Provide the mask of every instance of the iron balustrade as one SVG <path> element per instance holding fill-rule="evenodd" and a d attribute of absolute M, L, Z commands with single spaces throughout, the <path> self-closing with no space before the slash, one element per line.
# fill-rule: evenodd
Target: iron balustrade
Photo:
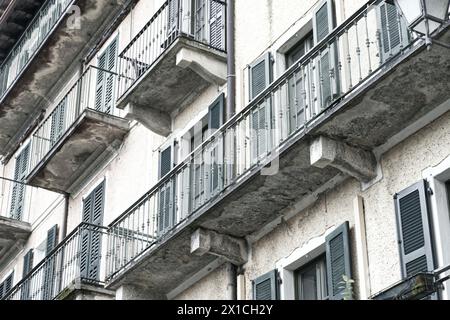
<path fill-rule="evenodd" d="M 5 97 L 11 88 L 40 49 L 53 31 L 53 30 L 62 19 L 74 1 L 75 0 L 49 0 L 44 3 L 8 55 L 0 67 L 0 102 Z"/>
<path fill-rule="evenodd" d="M 20 180 L 16 180 L 0 177 L 0 216 L 2 216 L 16 220 L 27 222 L 29 221 L 31 212 L 31 195 L 33 192 L 38 190 L 38 188 L 27 185 Z"/>
<path fill-rule="evenodd" d="M 82 223 L 72 232 L 58 245 L 4 296 L 3 300 L 50 300 L 54 299 L 62 292 L 77 281 L 84 283 L 95 285 L 100 285 L 104 283 L 104 274 L 102 266 L 105 248 L 105 244 L 107 234 L 106 227 Z M 94 270 L 90 267 L 89 261 L 96 260 L 100 261 L 99 267 Z"/>
<path fill-rule="evenodd" d="M 31 140 L 31 158 L 30 167 L 31 171 L 45 158 L 77 121 L 86 109 L 90 109 L 95 111 L 114 116 L 120 116 L 120 111 L 115 106 L 115 92 L 117 74 L 113 72 L 92 66 L 89 66 L 86 70 L 64 96 L 59 101 L 56 106 L 46 119 L 42 122 L 34 133 Z"/>
<path fill-rule="evenodd" d="M 225 27 L 226 5 L 224 1 L 216 0 L 167 0 L 159 9 L 139 33 L 135 36 L 124 50 L 119 54 L 119 74 L 118 97 L 122 97 L 127 91 L 158 59 L 170 46 L 177 39 L 182 36 L 189 38 L 216 50 L 225 51 Z"/>
<path fill-rule="evenodd" d="M 388 67 L 390 61 L 417 43 L 404 28 L 403 18 L 397 13 L 382 21 L 384 27 L 380 29 L 380 1 L 371 0 L 316 45 L 246 106 L 206 140 L 109 226 L 107 272 L 107 282 L 124 272 L 146 252 L 175 231 L 200 209 L 213 206 L 231 186 L 236 185 L 275 158 L 282 149 L 313 124 L 319 115 Z M 141 57 L 146 50 L 136 50 L 135 57 Z M 141 48 L 138 37 L 132 45 Z M 160 10 L 166 10 L 167 4 Z"/>

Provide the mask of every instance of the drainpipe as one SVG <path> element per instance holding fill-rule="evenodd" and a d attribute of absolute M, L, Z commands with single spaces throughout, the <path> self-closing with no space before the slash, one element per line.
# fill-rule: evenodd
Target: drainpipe
<path fill-rule="evenodd" d="M 226 265 L 227 285 L 226 292 L 227 300 L 237 300 L 237 266 L 236 266 L 230 262 L 227 262 Z"/>
<path fill-rule="evenodd" d="M 226 37 L 227 59 L 227 92 L 226 115 L 226 119 L 228 120 L 235 114 L 236 90 L 236 80 L 235 57 L 235 19 L 234 15 L 235 9 L 235 0 L 227 0 L 226 17 L 227 17 L 226 26 Z"/>
<path fill-rule="evenodd" d="M 64 212 L 62 224 L 61 229 L 61 235 L 60 239 L 63 240 L 67 235 L 68 216 L 69 212 L 69 194 L 65 193 L 64 196 Z"/>

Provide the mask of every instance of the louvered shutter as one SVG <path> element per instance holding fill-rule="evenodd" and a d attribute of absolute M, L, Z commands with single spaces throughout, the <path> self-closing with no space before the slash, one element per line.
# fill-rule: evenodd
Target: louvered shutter
<path fill-rule="evenodd" d="M 222 50 L 225 50 L 225 15 L 224 10 L 225 6 L 218 2 L 213 0 L 211 0 L 210 3 L 209 27 L 210 29 L 210 45 L 214 48 Z"/>
<path fill-rule="evenodd" d="M 289 106 L 290 128 L 289 127 L 290 134 L 303 126 L 305 122 L 305 112 L 304 89 L 304 85 L 302 75 L 300 71 L 296 75 L 289 80 Z"/>
<path fill-rule="evenodd" d="M 174 211 L 173 198 L 174 186 L 173 179 L 170 179 L 168 182 L 161 186 L 159 194 L 159 221 L 158 226 L 160 234 L 164 232 L 173 225 L 174 218 L 173 215 Z M 162 178 L 168 174 L 172 169 L 172 145 L 160 152 L 160 178 Z"/>
<path fill-rule="evenodd" d="M 398 193 L 394 198 L 396 211 L 398 231 L 399 246 L 401 261 L 402 276 L 406 278 L 421 272 L 433 271 L 434 267 L 432 243 L 429 215 L 427 204 L 426 189 L 425 180 L 420 182 Z"/>
<path fill-rule="evenodd" d="M 267 100 L 263 102 L 252 112 L 251 117 L 252 138 L 250 142 L 251 143 L 252 161 L 253 163 L 257 162 L 259 158 L 263 157 L 270 149 L 271 125 L 271 113 L 270 102 L 271 101 Z"/>
<path fill-rule="evenodd" d="M 272 79 L 272 68 L 271 57 L 270 53 L 267 53 L 258 59 L 251 65 L 249 69 L 250 73 L 249 75 L 250 89 L 250 100 L 252 100 L 265 89 L 269 86 Z"/>
<path fill-rule="evenodd" d="M 33 261 L 34 253 L 32 249 L 30 249 L 26 254 L 24 257 L 23 264 L 23 268 L 22 279 L 25 279 L 31 271 L 33 267 Z M 28 279 L 22 284 L 21 293 L 21 300 L 29 300 L 30 298 L 30 279 Z"/>
<path fill-rule="evenodd" d="M 83 204 L 83 210 L 82 214 L 83 222 L 90 225 L 83 226 L 80 236 L 80 245 L 81 249 L 80 258 L 80 277 L 91 281 L 95 281 L 99 279 L 101 251 L 101 232 L 94 226 L 101 226 L 103 222 L 105 190 L 105 183 L 103 182 L 98 186 L 96 187 L 89 196 L 84 199 Z"/>
<path fill-rule="evenodd" d="M 330 11 L 331 6 L 330 1 L 326 1 L 315 11 L 314 18 L 314 27 L 313 27 L 315 43 L 318 43 L 327 37 L 333 27 L 331 20 L 332 14 Z"/>
<path fill-rule="evenodd" d="M 222 175 L 223 177 L 223 140 L 217 139 L 211 143 L 208 151 L 209 155 L 208 163 L 209 167 L 209 196 L 214 196 L 220 190 L 222 185 L 221 180 Z M 224 105 L 225 95 L 221 94 L 213 103 L 209 108 L 208 121 L 208 125 L 210 134 L 214 134 L 223 124 L 224 120 Z"/>
<path fill-rule="evenodd" d="M 333 99 L 333 93 L 338 94 L 339 82 L 337 70 L 338 52 L 336 48 L 336 43 L 332 43 L 329 47 L 321 50 L 321 53 L 317 60 L 318 67 L 317 88 L 320 98 L 320 108 L 326 108 Z M 317 44 L 328 36 L 333 29 L 335 24 L 334 19 L 334 8 L 332 0 L 327 0 L 317 7 L 313 15 L 313 29 L 314 43 Z"/>
<path fill-rule="evenodd" d="M 5 280 L 4 282 L 0 284 L 0 300 L 4 298 L 6 298 L 7 293 L 12 289 L 13 280 L 14 274 L 14 272 L 12 272 Z"/>
<path fill-rule="evenodd" d="M 51 147 L 55 145 L 64 133 L 65 119 L 67 100 L 67 96 L 55 109 L 52 115 L 51 122 L 50 137 L 50 141 Z"/>
<path fill-rule="evenodd" d="M 179 12 L 180 6 L 179 1 L 181 0 L 169 0 L 168 7 L 168 34 L 169 38 L 170 38 L 176 34 L 177 34 L 179 23 Z M 170 39 L 171 42 L 174 39 Z"/>
<path fill-rule="evenodd" d="M 264 275 L 259 277 L 255 280 L 254 280 L 252 285 L 253 289 L 253 300 L 278 300 L 278 287 L 277 274 L 277 270 L 273 270 Z"/>
<path fill-rule="evenodd" d="M 408 32 L 406 27 L 406 23 L 403 18 L 400 19 L 397 9 L 395 5 L 383 2 L 377 7 L 377 13 L 378 23 L 380 30 L 381 41 L 380 45 L 382 46 L 381 54 L 384 61 L 397 54 L 403 45 L 404 47 L 408 42 Z"/>
<path fill-rule="evenodd" d="M 21 221 L 23 213 L 25 196 L 25 185 L 22 183 L 14 183 L 13 188 L 12 195 L 12 199 L 10 213 L 11 218 Z M 16 159 L 15 167 L 14 180 L 24 182 L 28 171 L 28 167 L 30 152 L 30 145 L 28 144 L 19 155 Z"/>
<path fill-rule="evenodd" d="M 50 300 L 54 298 L 55 287 L 56 281 L 55 283 L 56 269 L 56 263 L 55 256 L 49 256 L 50 252 L 56 247 L 58 240 L 58 226 L 56 225 L 49 229 L 47 234 L 46 249 L 46 260 L 44 266 L 44 278 L 42 282 L 42 300 Z"/>
<path fill-rule="evenodd" d="M 327 274 L 328 291 L 330 300 L 340 300 L 344 298 L 345 285 L 343 276 L 347 276 L 350 280 L 352 278 L 351 265 L 350 245 L 349 240 L 349 223 L 345 222 L 330 234 L 326 238 L 326 252 Z"/>
<path fill-rule="evenodd" d="M 106 71 L 97 70 L 97 74 L 96 89 L 95 106 L 95 110 L 106 113 L 111 114 L 114 107 L 115 87 L 115 78 L 113 73 L 110 73 L 116 71 L 117 58 L 118 52 L 118 47 L 117 38 L 111 42 L 111 43 L 99 57 L 98 60 L 98 67 Z"/>

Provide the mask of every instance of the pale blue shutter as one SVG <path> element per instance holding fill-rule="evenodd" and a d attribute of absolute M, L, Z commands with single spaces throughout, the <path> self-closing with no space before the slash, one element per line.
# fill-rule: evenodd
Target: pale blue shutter
<path fill-rule="evenodd" d="M 382 60 L 385 61 L 399 52 L 402 46 L 405 46 L 408 42 L 408 33 L 404 19 L 400 19 L 396 6 L 385 2 L 383 2 L 377 7 L 378 25 L 380 29 L 380 40 Z"/>

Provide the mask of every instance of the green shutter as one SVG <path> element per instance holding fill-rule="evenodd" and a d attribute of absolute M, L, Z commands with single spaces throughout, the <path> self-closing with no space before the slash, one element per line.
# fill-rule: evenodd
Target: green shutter
<path fill-rule="evenodd" d="M 256 97 L 269 86 L 272 80 L 272 66 L 271 57 L 270 53 L 266 53 L 252 64 L 249 69 L 250 72 L 249 77 L 250 87 L 249 85 L 250 91 L 250 100 L 252 100 Z"/>
<path fill-rule="evenodd" d="M 5 281 L 0 284 L 0 300 L 6 297 L 7 294 L 12 288 L 14 273 L 13 271 L 5 280 Z"/>
<path fill-rule="evenodd" d="M 412 276 L 420 272 L 434 271 L 432 240 L 428 208 L 427 206 L 426 187 L 425 181 L 420 181 L 412 186 L 396 194 L 394 198 L 396 211 L 398 231 L 399 248 L 401 260 L 401 265 L 402 275 L 404 278 Z"/>
<path fill-rule="evenodd" d="M 172 226 L 175 220 L 174 213 L 174 203 L 173 205 L 174 197 L 174 183 L 172 177 L 168 182 L 161 186 L 159 193 L 159 205 L 158 228 L 160 233 L 164 232 Z M 160 156 L 160 178 L 162 178 L 168 174 L 172 169 L 173 162 L 172 161 L 172 146 L 168 146 L 165 150 L 161 151 Z"/>
<path fill-rule="evenodd" d="M 224 121 L 224 106 L 225 96 L 223 93 L 210 105 L 209 109 L 208 118 L 208 127 L 210 130 L 210 134 L 212 134 L 223 125 Z"/>
<path fill-rule="evenodd" d="M 25 196 L 25 185 L 22 183 L 14 183 L 12 193 L 10 213 L 11 218 L 21 221 L 23 213 Z M 30 145 L 28 144 L 19 155 L 16 159 L 15 167 L 14 180 L 22 182 L 25 181 L 26 176 L 28 172 L 29 159 L 30 155 Z"/>
<path fill-rule="evenodd" d="M 33 267 L 33 255 L 34 257 L 33 249 L 30 249 L 26 254 L 24 257 L 23 264 L 23 272 L 22 276 L 23 278 L 27 276 L 29 274 Z"/>
<path fill-rule="evenodd" d="M 112 113 L 114 107 L 115 85 L 115 78 L 112 72 L 116 71 L 117 58 L 118 52 L 118 42 L 115 38 L 105 50 L 98 58 L 98 67 L 106 71 L 97 70 L 97 74 L 96 89 L 95 106 L 95 110 L 106 113 Z"/>
<path fill-rule="evenodd" d="M 223 140 L 219 139 L 215 139 L 208 147 L 208 155 L 209 159 L 208 163 L 209 169 L 209 197 L 216 195 L 219 190 L 220 190 L 222 185 L 221 181 L 221 177 L 223 172 Z M 224 120 L 224 107 L 225 95 L 222 93 L 213 103 L 209 108 L 208 125 L 210 130 L 210 134 L 214 134 L 223 124 Z"/>
<path fill-rule="evenodd" d="M 33 268 L 33 258 L 34 254 L 32 249 L 30 249 L 24 257 L 23 264 L 23 268 L 22 279 L 25 279 L 29 274 Z M 29 300 L 30 298 L 30 283 L 31 283 L 30 279 L 28 279 L 22 284 L 21 293 L 21 300 Z"/>
<path fill-rule="evenodd" d="M 101 232 L 94 226 L 101 226 L 103 222 L 105 190 L 105 183 L 103 182 L 95 188 L 89 196 L 84 199 L 83 204 L 83 210 L 82 214 L 83 222 L 89 224 L 82 228 L 80 236 L 80 245 L 81 249 L 80 258 L 80 274 L 81 278 L 93 281 L 99 280 L 100 274 L 101 242 Z"/>
<path fill-rule="evenodd" d="M 252 285 L 253 289 L 253 300 L 278 300 L 278 291 L 277 270 L 273 270 L 264 275 L 259 277 L 255 280 L 254 280 Z"/>
<path fill-rule="evenodd" d="M 339 82 L 337 69 L 338 61 L 338 51 L 335 42 L 328 46 L 330 47 L 325 47 L 321 50 L 320 55 L 317 60 L 319 74 L 317 82 L 317 89 L 319 93 L 320 100 L 319 102 L 321 108 L 326 108 L 334 99 L 339 93 Z M 335 26 L 334 17 L 334 8 L 332 0 L 326 0 L 317 7 L 313 15 L 313 25 L 314 43 L 317 44 L 328 36 Z M 331 76 L 333 73 L 333 79 Z"/>
<path fill-rule="evenodd" d="M 51 119 L 50 140 L 51 147 L 55 145 L 57 143 L 64 133 L 65 125 L 66 112 L 67 100 L 67 96 L 55 109 L 52 113 Z"/>
<path fill-rule="evenodd" d="M 49 229 L 47 234 L 46 249 L 46 256 L 56 247 L 58 240 L 58 225 L 56 225 Z"/>
<path fill-rule="evenodd" d="M 44 271 L 42 285 L 42 300 L 50 300 L 54 298 L 55 287 L 56 263 L 55 256 L 49 256 L 50 252 L 56 247 L 58 240 L 58 226 L 56 225 L 49 229 L 47 233 L 46 250 L 46 261 L 44 267 Z"/>
<path fill-rule="evenodd" d="M 343 281 L 343 277 L 346 276 L 350 279 L 352 278 L 351 265 L 350 245 L 349 240 L 349 223 L 345 222 L 330 234 L 326 238 L 326 251 L 327 273 L 328 292 L 330 300 L 340 300 L 344 298 L 343 296 L 345 287 Z"/>
<path fill-rule="evenodd" d="M 314 43 L 316 44 L 318 43 L 327 37 L 334 27 L 334 8 L 332 0 L 326 0 L 319 5 L 315 10 L 313 16 L 313 25 Z"/>
<path fill-rule="evenodd" d="M 399 17 L 397 9 L 395 5 L 383 2 L 377 7 L 377 14 L 378 26 L 380 30 L 380 46 L 382 46 L 381 54 L 383 62 L 387 60 L 391 57 L 399 53 L 402 47 L 407 45 L 409 37 L 405 21 L 402 17 L 399 24 Z"/>

